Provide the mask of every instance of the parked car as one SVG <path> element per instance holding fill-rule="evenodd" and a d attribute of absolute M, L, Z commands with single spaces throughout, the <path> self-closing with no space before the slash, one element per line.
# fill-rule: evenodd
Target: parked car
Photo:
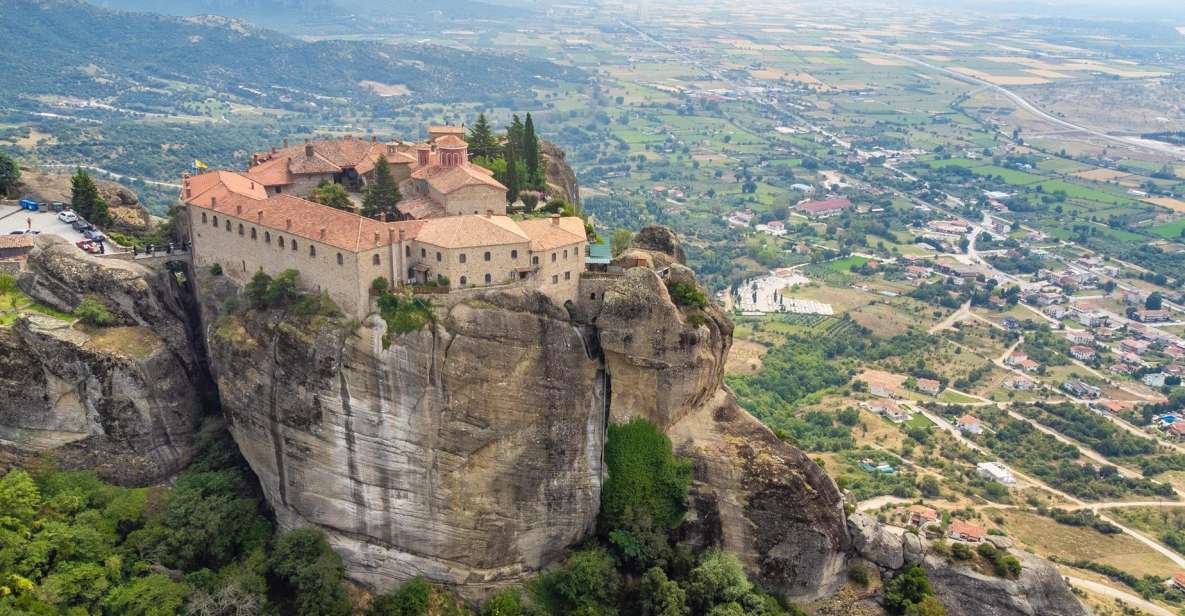
<path fill-rule="evenodd" d="M 81 232 L 94 229 L 93 225 L 92 225 L 79 215 L 76 220 L 71 224 L 76 231 Z"/>
<path fill-rule="evenodd" d="M 92 228 L 85 231 L 81 234 L 87 239 L 96 242 L 104 242 L 106 239 L 104 235 L 98 231 Z"/>
<path fill-rule="evenodd" d="M 94 254 L 100 253 L 101 249 L 99 245 L 89 240 L 84 240 L 76 242 L 76 246 L 87 253 Z"/>
<path fill-rule="evenodd" d="M 59 213 L 57 217 L 59 220 L 65 223 L 71 224 L 75 222 L 79 219 L 78 215 L 72 211 L 67 210 Z"/>

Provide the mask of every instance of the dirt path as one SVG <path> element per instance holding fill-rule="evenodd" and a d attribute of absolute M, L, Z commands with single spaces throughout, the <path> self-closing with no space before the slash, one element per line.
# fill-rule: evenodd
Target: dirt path
<path fill-rule="evenodd" d="M 953 328 L 955 323 L 970 316 L 970 300 L 961 306 L 958 310 L 953 313 L 941 322 L 933 326 L 929 330 L 929 334 L 934 334 L 940 331 Z"/>
<path fill-rule="evenodd" d="M 1177 616 L 1177 614 L 1165 608 L 1145 600 L 1139 596 L 1110 587 L 1101 583 L 1071 576 L 1065 576 L 1067 580 L 1072 585 L 1106 597 L 1119 600 L 1131 606 L 1139 609 L 1153 616 Z"/>

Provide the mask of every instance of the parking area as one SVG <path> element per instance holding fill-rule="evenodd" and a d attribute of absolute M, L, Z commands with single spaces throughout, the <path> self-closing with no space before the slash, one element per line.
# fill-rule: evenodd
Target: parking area
<path fill-rule="evenodd" d="M 80 232 L 74 230 L 72 226 L 58 219 L 56 212 L 48 211 L 33 212 L 26 210 L 22 210 L 17 206 L 1 205 L 0 210 L 0 234 L 7 235 L 18 230 L 32 229 L 43 234 L 51 234 L 59 236 L 73 244 L 85 239 Z M 111 249 L 110 244 L 106 248 Z"/>

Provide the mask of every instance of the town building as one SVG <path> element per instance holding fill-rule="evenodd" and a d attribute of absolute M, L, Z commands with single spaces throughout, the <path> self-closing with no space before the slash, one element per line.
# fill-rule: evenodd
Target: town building
<path fill-rule="evenodd" d="M 922 379 L 917 379 L 917 391 L 930 395 L 938 395 L 942 388 L 941 383 L 937 380 L 921 378 Z"/>
<path fill-rule="evenodd" d="M 1120 349 L 1124 352 L 1132 353 L 1141 356 L 1149 352 L 1151 346 L 1150 342 L 1143 340 L 1138 340 L 1131 338 L 1127 338 L 1119 342 Z"/>
<path fill-rule="evenodd" d="M 978 435 L 982 433 L 982 425 L 979 419 L 971 415 L 967 414 L 962 416 L 957 419 L 956 424 L 957 429 L 964 434 L 974 435 Z"/>
<path fill-rule="evenodd" d="M 895 423 L 900 423 L 909 420 L 912 416 L 911 412 L 894 400 L 886 398 L 878 398 L 870 401 L 864 404 L 867 409 L 886 418 Z"/>
<path fill-rule="evenodd" d="M 1101 389 L 1078 379 L 1073 379 L 1063 383 L 1061 387 L 1063 391 L 1082 399 L 1099 399 L 1102 393 Z"/>
<path fill-rule="evenodd" d="M 302 199 L 289 193 L 286 184 L 276 193 L 247 173 L 215 171 L 183 179 L 182 200 L 186 205 L 194 267 L 205 268 L 218 264 L 225 275 L 244 284 L 260 271 L 273 276 L 290 269 L 298 271 L 303 288 L 326 293 L 346 315 L 362 317 L 369 313 L 372 282 L 381 277 L 394 287 L 436 285 L 436 292 L 505 285 L 526 285 L 536 288 L 560 304 L 576 297 L 580 274 L 584 272 L 588 241 L 583 220 L 575 216 L 515 220 L 505 215 L 505 191 L 492 186 L 483 172 L 466 169 L 466 149 L 444 134 L 438 138 L 439 150 L 419 149 L 430 154 L 405 182 L 424 182 L 428 192 L 420 195 L 439 207 L 426 208 L 427 218 L 395 221 L 376 220 Z M 477 191 L 450 190 L 453 185 L 480 187 Z M 483 213 L 471 213 L 475 207 L 486 207 Z"/>
<path fill-rule="evenodd" d="M 824 219 L 840 215 L 844 212 L 853 208 L 853 204 L 847 198 L 835 198 L 826 200 L 808 201 L 797 204 L 794 209 L 800 213 L 814 219 Z"/>
<path fill-rule="evenodd" d="M 1179 591 L 1185 591 L 1185 572 L 1178 571 L 1173 574 L 1171 580 L 1172 585 Z"/>
<path fill-rule="evenodd" d="M 1069 342 L 1080 345 L 1092 345 L 1095 343 L 1096 339 L 1092 333 L 1083 331 L 1068 331 L 1066 337 Z"/>
<path fill-rule="evenodd" d="M 787 232 L 784 222 L 775 220 L 767 223 L 755 225 L 756 230 L 776 237 L 786 236 Z"/>
<path fill-rule="evenodd" d="M 1016 484 L 1016 480 L 1012 472 L 1006 467 L 996 462 L 982 462 L 977 464 L 976 469 L 979 476 L 987 480 L 997 482 L 1006 485 Z"/>
<path fill-rule="evenodd" d="M 1014 376 L 1005 380 L 1005 385 L 1009 388 L 1016 391 L 1030 391 L 1035 389 L 1037 385 L 1036 382 L 1031 379 L 1021 376 Z"/>
<path fill-rule="evenodd" d="M 951 522 L 948 533 L 950 538 L 959 541 L 974 543 L 980 542 L 986 535 L 985 529 L 979 525 L 961 520 L 956 519 Z"/>
<path fill-rule="evenodd" d="M 1070 350 L 1070 354 L 1072 357 L 1081 361 L 1093 361 L 1097 356 L 1097 352 L 1091 347 L 1083 345 L 1073 345 Z"/>
<path fill-rule="evenodd" d="M 1151 387 L 1155 387 L 1157 388 L 1166 386 L 1168 375 L 1162 372 L 1157 373 L 1150 373 L 1143 376 L 1142 382 Z"/>
<path fill-rule="evenodd" d="M 910 524 L 921 528 L 938 522 L 940 518 L 938 513 L 935 509 L 921 505 L 915 504 L 908 509 Z"/>
<path fill-rule="evenodd" d="M 1137 310 L 1133 316 L 1134 320 L 1144 323 L 1158 323 L 1169 322 L 1173 319 L 1169 310 L 1159 309 L 1157 310 Z"/>

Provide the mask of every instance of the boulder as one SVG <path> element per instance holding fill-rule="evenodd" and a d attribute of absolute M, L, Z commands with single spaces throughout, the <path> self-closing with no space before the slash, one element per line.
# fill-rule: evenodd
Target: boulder
<path fill-rule="evenodd" d="M 1022 572 L 1018 579 L 1010 580 L 980 573 L 960 564 L 955 564 L 935 555 L 927 556 L 923 564 L 935 595 L 947 609 L 948 616 L 1086 616 L 1090 614 L 1073 593 L 1063 578 L 1049 562 L 1023 551 L 1012 551 L 1022 565 Z"/>
<path fill-rule="evenodd" d="M 886 570 L 900 570 L 905 563 L 905 538 L 907 534 L 903 529 L 886 525 L 869 516 L 862 514 L 854 514 L 848 517 L 848 526 L 852 540 L 852 547 L 860 556 Z"/>

